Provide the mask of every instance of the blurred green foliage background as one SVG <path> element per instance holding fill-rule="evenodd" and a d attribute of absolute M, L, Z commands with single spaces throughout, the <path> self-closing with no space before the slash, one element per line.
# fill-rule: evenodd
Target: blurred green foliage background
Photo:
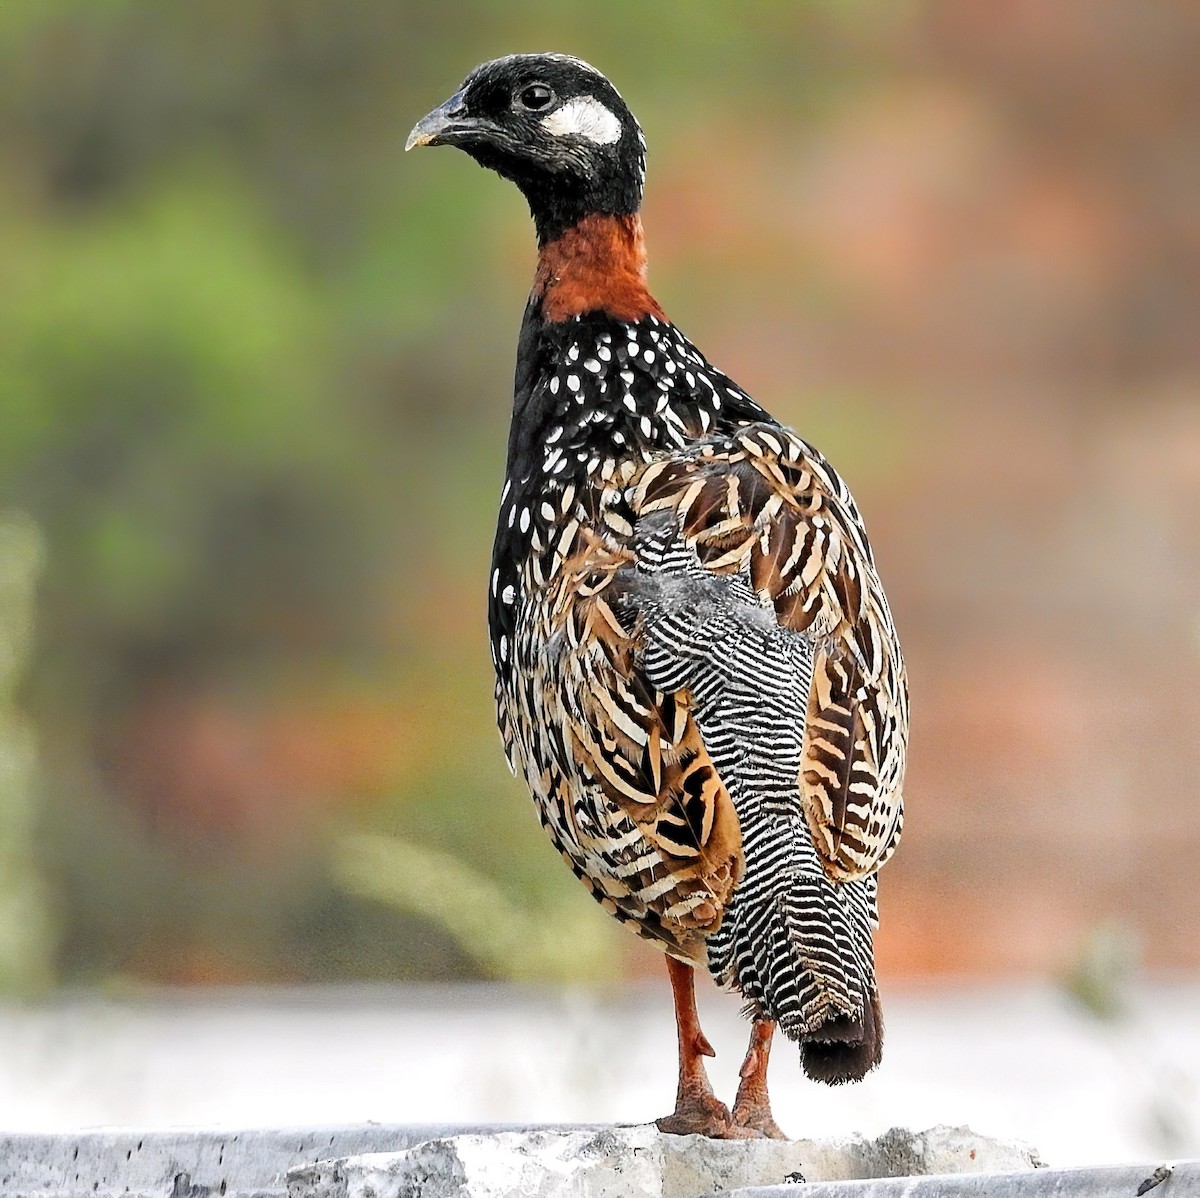
<path fill-rule="evenodd" d="M 651 153 L 646 219 L 655 294 L 711 357 L 836 461 L 864 506 L 912 665 L 915 719 L 907 843 L 884 881 L 883 966 L 895 972 L 1059 968 L 1098 918 L 1115 915 L 1144 937 L 1153 964 L 1197 964 L 1197 898 L 1171 863 L 1200 846 L 1194 782 L 1200 765 L 1200 337 L 1197 11 L 1190 4 L 929 2 L 432 4 L 407 2 L 19 0 L 0 9 L 0 987 L 137 979 L 183 982 L 475 977 L 611 977 L 653 965 L 592 906 L 544 841 L 522 787 L 507 776 L 493 728 L 483 595 L 508 412 L 515 333 L 532 264 L 532 236 L 518 193 L 451 152 L 401 154 L 406 131 L 480 60 L 519 49 L 565 49 L 609 73 L 646 127 Z"/>

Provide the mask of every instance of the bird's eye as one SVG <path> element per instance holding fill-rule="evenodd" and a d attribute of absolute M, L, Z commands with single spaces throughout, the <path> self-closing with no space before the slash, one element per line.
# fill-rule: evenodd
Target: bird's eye
<path fill-rule="evenodd" d="M 531 111 L 537 111 L 544 110 L 553 102 L 554 94 L 550 88 L 543 84 L 537 83 L 524 88 L 516 97 L 518 106 Z"/>

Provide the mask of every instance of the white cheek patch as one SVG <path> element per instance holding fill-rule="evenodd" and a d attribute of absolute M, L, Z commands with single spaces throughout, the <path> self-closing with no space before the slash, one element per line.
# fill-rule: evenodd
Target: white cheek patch
<path fill-rule="evenodd" d="M 540 122 L 542 127 L 555 136 L 574 135 L 597 144 L 611 144 L 619 140 L 622 134 L 622 127 L 618 117 L 596 98 L 589 96 L 571 98 Z"/>

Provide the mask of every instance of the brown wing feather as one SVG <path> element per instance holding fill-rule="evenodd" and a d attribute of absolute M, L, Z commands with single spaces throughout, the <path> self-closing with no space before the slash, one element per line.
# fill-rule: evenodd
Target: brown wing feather
<path fill-rule="evenodd" d="M 715 573 L 746 572 L 763 605 L 773 608 L 780 626 L 809 635 L 814 645 L 813 684 L 806 716 L 803 760 L 797 784 L 805 816 L 830 875 L 843 880 L 871 873 L 893 852 L 903 823 L 901 789 L 907 744 L 907 683 L 895 630 L 859 516 L 843 482 L 816 451 L 784 429 L 752 426 L 682 457 L 649 466 L 638 481 L 632 504 L 638 515 L 671 511 L 702 564 Z"/>
<path fill-rule="evenodd" d="M 523 677 L 521 688 L 498 698 L 506 751 L 537 797 L 542 819 L 571 867 L 605 908 L 678 956 L 700 963 L 745 867 L 741 832 L 731 796 L 704 743 L 688 689 L 656 689 L 639 663 L 645 634 L 625 591 L 629 570 L 636 566 L 634 527 L 661 512 L 714 576 L 743 574 L 782 627 L 804 634 L 813 645 L 813 677 L 807 712 L 797 797 L 829 875 L 839 881 L 865 876 L 887 859 L 900 836 L 902 771 L 907 740 L 907 696 L 902 657 L 858 514 L 841 480 L 814 450 L 778 426 L 752 426 L 615 478 L 587 524 L 572 523 L 543 559 L 531 558 L 526 586 L 536 598 L 523 609 L 517 640 Z"/>
<path fill-rule="evenodd" d="M 574 767 L 583 780 L 599 786 L 605 798 L 627 816 L 640 835 L 630 843 L 628 857 L 639 865 L 624 877 L 627 893 L 616 899 L 634 913 L 644 908 L 683 944 L 715 930 L 744 867 L 739 826 L 732 802 L 705 747 L 686 692 L 663 693 L 652 686 L 637 665 L 636 629 L 626 626 L 615 609 L 620 598 L 619 570 L 629 564 L 629 554 L 589 536 L 576 554 L 564 564 L 555 584 L 555 622 L 571 646 L 555 664 L 550 683 L 561 696 L 566 681 L 573 697 L 563 711 Z"/>

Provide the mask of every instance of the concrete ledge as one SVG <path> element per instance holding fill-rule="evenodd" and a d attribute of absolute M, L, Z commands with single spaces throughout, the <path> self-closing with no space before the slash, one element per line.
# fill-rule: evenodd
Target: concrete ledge
<path fill-rule="evenodd" d="M 142 1195 L 170 1198 L 459 1198 L 539 1198 L 800 1198 L 1051 1198 L 1131 1198 L 1140 1191 L 1156 1198 L 1200 1193 L 1200 1161 L 1064 1170 L 1039 1169 L 1035 1154 L 1024 1145 L 988 1139 L 963 1128 L 936 1128 L 916 1134 L 899 1128 L 874 1139 L 856 1136 L 836 1140 L 715 1142 L 693 1137 L 662 1137 L 652 1126 L 524 1127 L 373 1125 L 245 1131 L 94 1131 L 71 1135 L 0 1135 L 0 1198 Z"/>
<path fill-rule="evenodd" d="M 101 1198 L 117 1195 L 185 1195 L 189 1198 L 233 1198 L 243 1195 L 255 1198 L 277 1198 L 286 1192 L 286 1172 L 298 1166 L 332 1158 L 401 1150 L 428 1140 L 457 1135 L 511 1130 L 499 1125 L 397 1125 L 373 1124 L 228 1131 L 201 1129 L 140 1130 L 134 1129 L 99 1129 L 70 1134 L 0 1134 L 0 1197 L 89 1194 Z"/>
<path fill-rule="evenodd" d="M 1200 1161 L 1064 1170 L 1041 1169 L 1029 1148 L 974 1135 L 967 1129 L 936 1128 L 917 1134 L 899 1128 L 874 1139 L 725 1143 L 660 1135 L 651 1127 L 519 1127 L 368 1124 L 359 1126 L 260 1130 L 239 1132 L 102 1130 L 69 1135 L 0 1135 L 0 1198 L 141 1195 L 170 1198 L 350 1198 L 419 1198 L 553 1195 L 557 1198 L 700 1198 L 980 1198 L 1131 1198 L 1140 1192 L 1156 1198 L 1200 1194 Z M 472 1180 L 466 1172 L 482 1164 L 490 1175 Z"/>
<path fill-rule="evenodd" d="M 799 1190 L 793 1184 L 745 1188 L 706 1198 L 886 1198 L 1142 1198 L 1187 1198 L 1200 1193 L 1200 1160 L 1157 1166 L 1149 1164 L 1070 1169 L 1040 1169 L 1035 1173 L 996 1173 L 880 1179 L 811 1184 Z"/>
<path fill-rule="evenodd" d="M 368 1154 L 299 1167 L 288 1174 L 288 1198 L 527 1198 L 693 1198 L 773 1183 L 938 1173 L 962 1170 L 1033 1170 L 1038 1162 L 1027 1146 L 986 1139 L 963 1128 L 937 1128 L 917 1134 L 897 1128 L 876 1139 L 715 1141 L 699 1137 L 663 1136 L 651 1125 L 600 1129 L 517 1131 L 484 1135 L 460 1135 L 431 1140 L 401 1152 Z"/>
<path fill-rule="evenodd" d="M 772 1185 L 790 1176 L 819 1180 L 979 1169 L 997 1171 L 1033 1168 L 1035 1161 L 1028 1147 L 980 1137 L 966 1129 L 936 1129 L 918 1134 L 897 1129 L 875 1139 L 716 1142 L 697 1137 L 661 1136 L 653 1126 L 527 1127 L 369 1124 L 345 1127 L 247 1130 L 241 1132 L 100 1130 L 71 1135 L 0 1136 L 0 1198 L 138 1195 L 183 1198 L 279 1198 L 288 1191 L 296 1198 L 346 1197 L 352 1193 L 428 1198 L 440 1194 L 505 1195 L 504 1180 L 516 1176 L 519 1194 L 649 1196 L 691 1197 L 736 1187 Z"/>

